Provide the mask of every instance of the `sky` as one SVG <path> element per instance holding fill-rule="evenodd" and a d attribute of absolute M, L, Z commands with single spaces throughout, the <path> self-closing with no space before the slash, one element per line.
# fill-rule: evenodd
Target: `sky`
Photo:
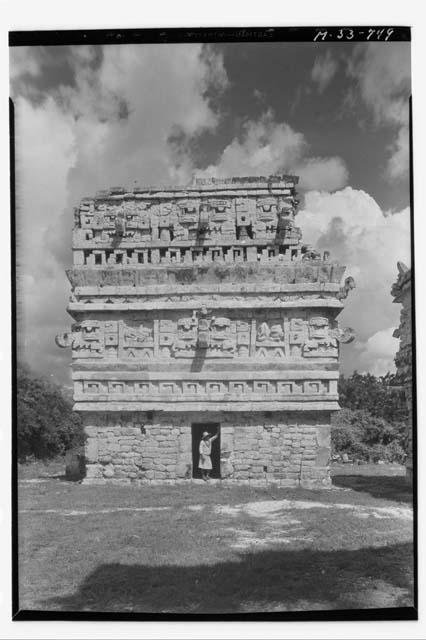
<path fill-rule="evenodd" d="M 54 336 L 67 330 L 72 321 L 66 310 L 70 289 L 64 270 L 72 265 L 71 249 L 73 210 L 81 198 L 111 186 L 186 184 L 196 175 L 209 176 L 265 175 L 284 172 L 300 175 L 298 224 L 306 241 L 345 265 L 356 283 L 339 318 L 340 324 L 354 328 L 357 340 L 341 349 L 341 369 L 347 376 L 354 370 L 380 375 L 393 370 L 398 341 L 391 334 L 399 323 L 400 305 L 393 304 L 390 289 L 397 276 L 397 260 L 410 264 L 408 99 L 410 94 L 410 43 L 339 43 L 264 43 L 125 45 L 60 47 L 18 47 L 10 49 L 10 84 L 15 113 L 18 356 L 36 372 L 69 386 L 71 353 L 56 346 Z"/>

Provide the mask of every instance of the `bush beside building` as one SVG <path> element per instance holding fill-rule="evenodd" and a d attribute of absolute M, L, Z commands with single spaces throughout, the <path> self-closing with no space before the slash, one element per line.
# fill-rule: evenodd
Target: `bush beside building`
<path fill-rule="evenodd" d="M 342 410 L 334 415 L 332 422 L 332 452 L 335 457 L 347 454 L 349 459 L 370 462 L 384 461 L 403 464 L 407 456 L 407 423 L 408 415 L 405 401 L 402 395 L 391 391 L 392 387 L 393 373 L 382 377 L 376 377 L 370 374 L 355 373 L 346 379 L 342 375 L 339 381 L 339 394 Z"/>
<path fill-rule="evenodd" d="M 45 460 L 59 456 L 74 448 L 81 446 L 85 440 L 80 416 L 72 411 L 72 402 L 66 398 L 60 387 L 36 376 L 26 368 L 19 366 L 17 377 L 17 450 L 19 462 L 26 462 L 32 459 Z"/>

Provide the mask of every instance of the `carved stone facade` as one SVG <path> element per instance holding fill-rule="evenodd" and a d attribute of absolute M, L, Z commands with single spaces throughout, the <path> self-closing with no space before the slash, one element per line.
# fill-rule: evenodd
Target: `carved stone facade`
<path fill-rule="evenodd" d="M 394 331 L 393 336 L 400 339 L 400 346 L 395 358 L 395 362 L 397 370 L 397 384 L 403 387 L 408 412 L 407 433 L 407 447 L 406 476 L 408 481 L 412 483 L 413 475 L 413 453 L 412 446 L 413 424 L 413 372 L 412 349 L 412 321 L 411 304 L 412 300 L 411 287 L 411 270 L 406 267 L 403 263 L 398 262 L 398 277 L 391 290 L 391 294 L 394 298 L 394 302 L 402 304 L 399 327 Z"/>
<path fill-rule="evenodd" d="M 220 453 L 214 464 L 221 481 L 277 482 L 286 485 L 329 485 L 330 413 L 338 409 L 337 381 L 340 343 L 352 341 L 353 330 L 339 328 L 336 318 L 343 307 L 342 301 L 355 284 L 351 277 L 341 283 L 345 268 L 301 242 L 301 230 L 295 226 L 297 178 L 292 176 L 198 180 L 186 188 L 112 189 L 84 199 L 75 213 L 73 240 L 74 266 L 67 273 L 72 289 L 68 310 L 74 321 L 70 332 L 56 338 L 59 346 L 72 348 L 75 409 L 83 414 L 87 433 L 87 482 L 150 482 L 191 480 L 197 467 L 194 425 L 214 423 L 220 432 Z"/>

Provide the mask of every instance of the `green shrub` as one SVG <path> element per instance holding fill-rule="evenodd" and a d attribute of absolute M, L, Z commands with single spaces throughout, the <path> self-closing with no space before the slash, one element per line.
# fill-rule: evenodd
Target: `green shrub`
<path fill-rule="evenodd" d="M 332 447 L 333 455 L 347 453 L 350 458 L 375 462 L 379 460 L 402 463 L 405 461 L 407 448 L 407 426 L 408 414 L 404 394 L 394 388 L 395 376 L 389 373 L 381 377 L 377 377 L 371 374 L 360 374 L 355 371 L 349 378 L 341 376 L 339 380 L 339 400 L 342 410 L 332 419 Z"/>
<path fill-rule="evenodd" d="M 17 439 L 18 461 L 24 462 L 32 458 L 44 460 L 63 454 L 68 450 L 84 443 L 84 433 L 80 416 L 73 412 L 71 403 L 65 398 L 59 386 L 55 385 L 35 376 L 26 369 L 21 367 L 18 371 L 17 380 Z"/>
<path fill-rule="evenodd" d="M 339 393 L 339 401 L 342 408 L 346 408 L 354 410 L 366 410 L 372 415 L 378 418 L 382 418 L 388 422 L 401 421 L 405 421 L 408 416 L 407 407 L 403 393 L 396 391 L 393 386 L 395 376 L 389 373 L 381 377 L 377 377 L 371 374 L 361 374 L 355 371 L 350 377 L 346 378 L 341 374 L 338 387 Z"/>
<path fill-rule="evenodd" d="M 406 451 L 397 440 L 390 442 L 386 447 L 385 456 L 384 460 L 391 462 L 395 462 L 400 464 L 404 464 L 406 459 L 407 455 Z"/>
<path fill-rule="evenodd" d="M 406 435 L 405 424 L 399 421 L 392 423 L 372 415 L 368 410 L 354 410 L 346 408 L 337 413 L 332 420 L 331 438 L 332 442 L 332 455 L 348 454 L 349 458 L 375 462 L 379 460 L 402 463 L 406 456 Z"/>

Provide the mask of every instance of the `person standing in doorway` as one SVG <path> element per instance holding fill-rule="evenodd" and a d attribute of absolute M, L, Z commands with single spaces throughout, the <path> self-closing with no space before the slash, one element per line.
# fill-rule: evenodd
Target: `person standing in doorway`
<path fill-rule="evenodd" d="M 199 447 L 199 462 L 198 466 L 201 470 L 203 480 L 207 482 L 210 478 L 210 471 L 212 470 L 211 451 L 212 442 L 219 437 L 217 432 L 214 436 L 208 432 L 203 432 Z"/>

